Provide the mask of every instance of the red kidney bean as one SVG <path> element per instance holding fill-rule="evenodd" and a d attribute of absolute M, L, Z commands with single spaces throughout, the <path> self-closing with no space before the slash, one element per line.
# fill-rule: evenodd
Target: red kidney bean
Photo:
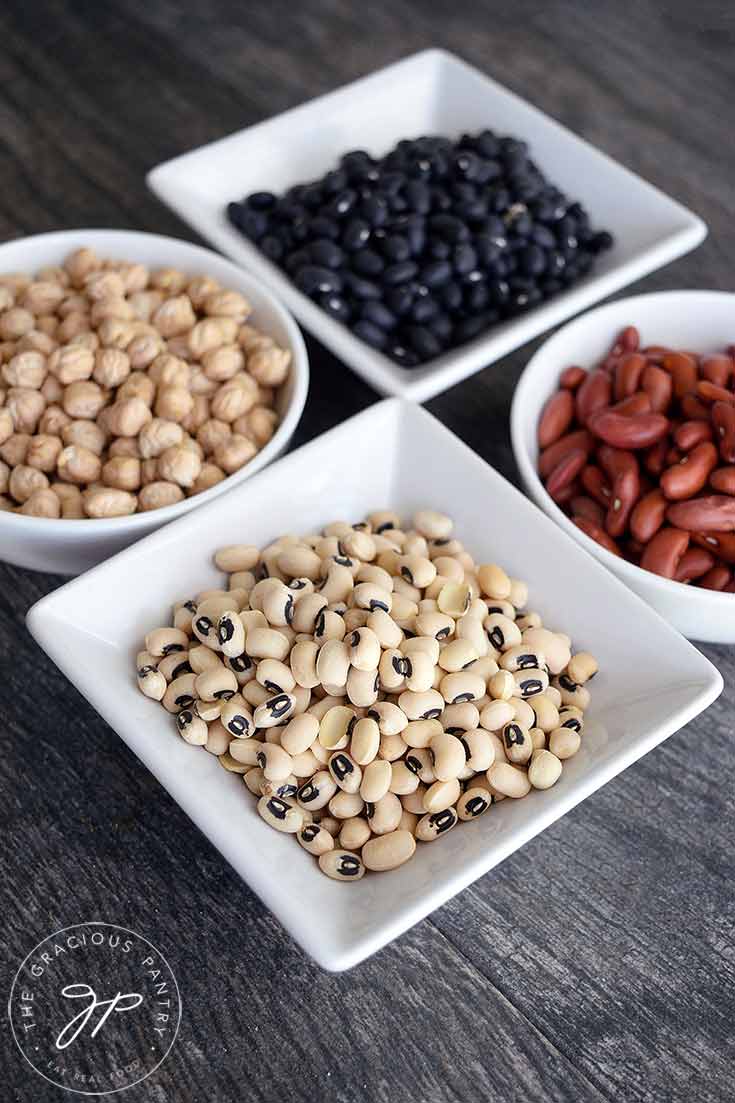
<path fill-rule="evenodd" d="M 653 537 L 663 524 L 668 503 L 662 491 L 657 487 L 641 498 L 636 504 L 630 516 L 630 530 L 635 540 L 644 545 Z"/>
<path fill-rule="evenodd" d="M 680 462 L 683 457 L 682 453 L 675 445 L 668 448 L 665 459 L 665 466 L 668 468 Z"/>
<path fill-rule="evenodd" d="M 723 402 L 717 402 L 712 406 L 711 415 L 711 421 L 715 431 L 715 439 L 717 440 L 720 454 L 725 463 L 735 463 L 735 408 Z"/>
<path fill-rule="evenodd" d="M 605 529 L 612 538 L 620 538 L 625 532 L 631 512 L 640 495 L 640 482 L 638 461 L 632 452 L 624 451 L 603 445 L 597 452 L 598 461 L 610 480 L 612 493 L 605 521 Z"/>
<path fill-rule="evenodd" d="M 588 464 L 582 471 L 581 476 L 581 481 L 584 488 L 590 496 L 602 506 L 606 508 L 609 506 L 611 495 L 611 489 L 607 482 L 603 473 L 598 467 L 592 464 Z"/>
<path fill-rule="evenodd" d="M 545 448 L 559 439 L 568 431 L 574 416 L 574 399 L 570 391 L 562 389 L 556 392 L 545 404 L 538 424 L 538 443 L 541 448 Z"/>
<path fill-rule="evenodd" d="M 670 524 L 691 531 L 714 532 L 735 532 L 735 499 L 722 495 L 710 495 L 702 497 L 674 503 L 668 507 L 666 516 Z"/>
<path fill-rule="evenodd" d="M 687 549 L 689 542 L 689 532 L 676 528 L 666 528 L 659 530 L 646 546 L 641 557 L 640 566 L 661 576 L 670 579 L 674 578 L 680 561 Z"/>
<path fill-rule="evenodd" d="M 608 406 L 612 395 L 612 385 L 609 375 L 604 371 L 599 369 L 589 373 L 584 381 L 575 393 L 575 410 L 577 419 L 582 425 L 586 425 L 591 414 Z"/>
<path fill-rule="evenodd" d="M 601 506 L 593 498 L 583 495 L 577 495 L 571 499 L 570 504 L 572 515 L 582 517 L 601 527 L 604 522 L 605 513 Z"/>
<path fill-rule="evenodd" d="M 628 417 L 610 410 L 600 410 L 588 417 L 588 426 L 591 432 L 608 444 L 625 450 L 646 448 L 660 440 L 668 432 L 669 420 L 661 414 L 641 414 Z"/>
<path fill-rule="evenodd" d="M 660 480 L 661 489 L 669 500 L 679 500 L 687 499 L 698 493 L 705 486 L 710 475 L 718 463 L 718 455 L 716 447 L 710 441 L 704 441 L 696 446 L 677 463 L 662 473 Z"/>
<path fill-rule="evenodd" d="M 675 575 L 676 581 L 685 582 L 700 578 L 715 565 L 715 558 L 710 552 L 700 547 L 689 547 L 680 560 Z"/>
<path fill-rule="evenodd" d="M 646 356 L 649 361 L 660 364 L 664 356 L 669 354 L 672 350 L 667 347 L 658 345 L 651 345 L 641 349 L 642 354 Z"/>
<path fill-rule="evenodd" d="M 650 397 L 644 391 L 639 391 L 634 394 L 624 399 L 609 407 L 610 410 L 628 416 L 633 416 L 639 414 L 652 412 Z"/>
<path fill-rule="evenodd" d="M 723 354 L 715 354 L 702 357 L 700 361 L 700 374 L 704 379 L 721 387 L 726 387 L 729 379 L 733 373 L 734 367 L 733 361 L 731 357 Z"/>
<path fill-rule="evenodd" d="M 709 420 L 710 416 L 710 410 L 705 403 L 694 394 L 690 393 L 683 396 L 680 402 L 681 411 L 685 418 L 693 420 Z"/>
<path fill-rule="evenodd" d="M 668 451 L 668 440 L 664 438 L 644 452 L 643 461 L 644 467 L 653 477 L 658 477 L 666 466 L 666 455 Z"/>
<path fill-rule="evenodd" d="M 586 369 L 578 366 L 570 366 L 561 373 L 559 384 L 562 388 L 574 391 L 583 382 L 587 375 Z"/>
<path fill-rule="evenodd" d="M 731 583 L 732 577 L 731 571 L 724 565 L 718 564 L 709 571 L 698 580 L 698 586 L 720 592 L 725 591 Z"/>
<path fill-rule="evenodd" d="M 624 328 L 618 336 L 611 347 L 609 355 L 616 358 L 627 352 L 634 352 L 639 348 L 640 340 L 639 330 L 633 325 Z"/>
<path fill-rule="evenodd" d="M 683 352 L 670 352 L 662 357 L 661 366 L 672 375 L 674 394 L 680 398 L 686 394 L 695 390 L 697 385 L 697 363 L 695 358 Z"/>
<path fill-rule="evenodd" d="M 719 386 L 706 380 L 700 380 L 697 386 L 697 394 L 706 402 L 716 402 L 721 401 L 735 406 L 735 394 L 724 387 Z"/>
<path fill-rule="evenodd" d="M 621 553 L 619 548 L 615 542 L 602 527 L 582 516 L 574 516 L 572 519 L 574 524 L 582 531 L 592 539 L 616 556 L 620 557 Z"/>
<path fill-rule="evenodd" d="M 614 398 L 619 401 L 632 395 L 638 390 L 642 374 L 646 366 L 646 358 L 638 352 L 632 352 L 620 359 L 616 366 L 614 376 Z"/>
<path fill-rule="evenodd" d="M 674 432 L 674 440 L 677 447 L 682 451 L 687 452 L 704 441 L 711 441 L 713 435 L 711 425 L 705 421 L 695 420 L 683 422 Z"/>
<path fill-rule="evenodd" d="M 735 466 L 729 466 L 725 467 L 721 467 L 710 474 L 709 482 L 711 487 L 720 493 L 735 496 Z"/>
<path fill-rule="evenodd" d="M 542 451 L 539 460 L 539 473 L 544 480 L 548 477 L 561 460 L 572 451 L 577 448 L 584 448 L 589 456 L 593 446 L 593 439 L 587 430 L 579 430 L 567 434 Z"/>
<path fill-rule="evenodd" d="M 571 484 L 579 475 L 587 460 L 587 452 L 582 448 L 577 448 L 568 453 L 553 470 L 546 482 L 546 487 L 551 497 L 558 501 L 558 494 Z"/>
<path fill-rule="evenodd" d="M 735 580 L 730 579 L 732 580 L 726 584 L 722 589 L 722 592 L 735 593 Z"/>
<path fill-rule="evenodd" d="M 726 563 L 735 564 L 735 535 L 728 532 L 698 532 L 692 534 L 692 539 L 698 546 L 706 548 Z"/>
<path fill-rule="evenodd" d="M 673 391 L 673 383 L 671 375 L 655 364 L 648 362 L 642 374 L 640 385 L 643 391 L 649 395 L 653 412 L 664 413 L 669 407 Z"/>

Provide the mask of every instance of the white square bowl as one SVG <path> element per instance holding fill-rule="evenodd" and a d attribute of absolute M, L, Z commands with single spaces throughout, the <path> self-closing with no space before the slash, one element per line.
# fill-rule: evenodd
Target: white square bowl
<path fill-rule="evenodd" d="M 165 527 L 36 603 L 27 616 L 31 632 L 60 668 L 151 771 L 308 953 L 329 971 L 349 968 L 390 941 L 487 871 L 709 705 L 721 691 L 722 680 L 715 667 L 531 503 L 423 409 L 394 399 L 379 403 L 289 455 L 240 486 Z M 444 510 L 455 518 L 458 535 L 478 560 L 498 561 L 530 584 L 530 606 L 540 612 L 545 622 L 569 633 L 577 646 L 592 650 L 601 662 L 581 749 L 553 789 L 497 804 L 482 820 L 460 825 L 440 842 L 420 846 L 412 862 L 394 873 L 371 875 L 350 886 L 327 880 L 295 841 L 272 830 L 260 819 L 240 777 L 226 772 L 211 755 L 178 739 L 171 717 L 137 691 L 133 660 L 144 634 L 158 623 L 168 623 L 172 602 L 219 582 L 211 554 L 220 545 L 241 541 L 264 544 L 285 531 L 306 532 L 337 518 L 357 519 L 383 505 L 406 515 L 425 505 Z"/>
<path fill-rule="evenodd" d="M 155 167 L 146 178 L 150 188 L 186 222 L 238 263 L 256 273 L 311 332 L 378 391 L 423 402 L 512 351 L 539 334 L 697 246 L 706 234 L 706 224 L 697 216 L 496 82 L 444 50 L 427 50 L 280 115 Z M 616 245 L 599 258 L 592 274 L 555 298 L 418 368 L 406 370 L 358 339 L 297 289 L 287 276 L 228 222 L 226 204 L 256 190 L 284 191 L 287 187 L 319 177 L 335 166 L 343 152 L 358 146 L 377 156 L 385 154 L 399 139 L 433 133 L 456 139 L 463 132 L 488 128 L 526 140 L 542 171 L 568 195 L 583 202 L 595 226 L 612 231 Z"/>

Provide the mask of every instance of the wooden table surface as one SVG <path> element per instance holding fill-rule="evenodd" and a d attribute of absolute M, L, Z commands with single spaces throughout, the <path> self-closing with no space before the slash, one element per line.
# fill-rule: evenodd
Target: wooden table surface
<path fill-rule="evenodd" d="M 26 608 L 62 580 L 0 565 L 0 669 L 2 673 L 2 886 L 8 981 L 33 944 L 64 925 L 95 917 L 140 931 L 166 953 L 179 980 L 185 1011 L 177 1043 L 159 1072 L 125 1094 L 125 1101 L 298 1101 L 464 1103 L 468 1101 L 722 1101 L 733 1099 L 733 983 L 735 974 L 732 751 L 735 664 L 732 648 L 702 648 L 725 675 L 725 692 L 709 711 L 390 947 L 347 975 L 328 976 L 311 963 L 143 767 L 36 647 L 23 626 Z M 156 163 L 280 111 L 420 48 L 439 44 L 457 52 L 695 210 L 710 224 L 710 237 L 697 251 L 642 282 L 639 288 L 733 288 L 733 18 L 724 5 L 572 3 L 565 0 L 399 0 L 243 3 L 236 0 L 77 2 L 7 0 L 0 11 L 0 239 L 73 227 L 127 227 L 193 238 L 191 232 L 145 191 L 144 173 Z M 429 403 L 430 410 L 503 473 L 515 479 L 508 429 L 510 396 L 531 350 L 528 346 Z M 377 399 L 375 393 L 311 339 L 312 388 L 297 442 L 305 441 Z M 65 1096 L 25 1066 L 5 1030 L 1 1079 L 17 1100 L 45 1103 Z"/>

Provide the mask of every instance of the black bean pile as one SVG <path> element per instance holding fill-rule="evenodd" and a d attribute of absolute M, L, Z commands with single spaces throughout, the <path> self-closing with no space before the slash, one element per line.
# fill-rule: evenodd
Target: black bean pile
<path fill-rule="evenodd" d="M 338 167 L 317 181 L 292 187 L 281 196 L 259 191 L 227 206 L 230 222 L 287 272 L 297 287 L 366 342 L 405 368 L 415 367 L 475 337 L 494 324 L 524 312 L 575 283 L 591 269 L 598 254 L 613 245 L 610 233 L 593 229 L 585 209 L 549 182 L 531 158 L 524 142 L 487 131 L 452 142 L 439 136 L 404 140 L 380 160 L 359 149 L 344 154 Z"/>

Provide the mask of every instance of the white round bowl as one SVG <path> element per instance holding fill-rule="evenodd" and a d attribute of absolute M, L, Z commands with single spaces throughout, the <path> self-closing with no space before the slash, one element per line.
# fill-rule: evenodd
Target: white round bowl
<path fill-rule="evenodd" d="M 92 229 L 45 233 L 0 245 L 0 273 L 18 272 L 31 273 L 44 266 L 60 264 L 68 253 L 86 244 L 103 256 L 141 262 L 153 268 L 173 266 L 193 275 L 208 274 L 220 281 L 224 287 L 242 292 L 252 305 L 252 323 L 292 352 L 291 371 L 277 398 L 277 407 L 281 420 L 272 438 L 248 464 L 213 487 L 197 495 L 159 509 L 118 518 L 69 520 L 39 518 L 0 511 L 0 558 L 21 567 L 64 574 L 78 574 L 173 519 L 240 484 L 284 451 L 302 415 L 308 390 L 309 370 L 306 348 L 299 329 L 290 314 L 257 279 L 213 251 L 176 239 L 142 232 Z"/>
<path fill-rule="evenodd" d="M 633 296 L 593 309 L 561 328 L 542 345 L 527 365 L 515 391 L 511 414 L 511 435 L 514 454 L 524 485 L 531 498 L 578 542 L 688 638 L 711 642 L 735 643 L 735 595 L 719 593 L 665 579 L 611 554 L 581 531 L 550 497 L 537 474 L 537 425 L 544 404 L 557 388 L 561 371 L 573 364 L 590 368 L 606 354 L 616 334 L 627 325 L 634 325 L 640 330 L 642 345 L 657 344 L 703 352 L 719 351 L 735 341 L 735 294 L 713 291 L 670 291 Z"/>

